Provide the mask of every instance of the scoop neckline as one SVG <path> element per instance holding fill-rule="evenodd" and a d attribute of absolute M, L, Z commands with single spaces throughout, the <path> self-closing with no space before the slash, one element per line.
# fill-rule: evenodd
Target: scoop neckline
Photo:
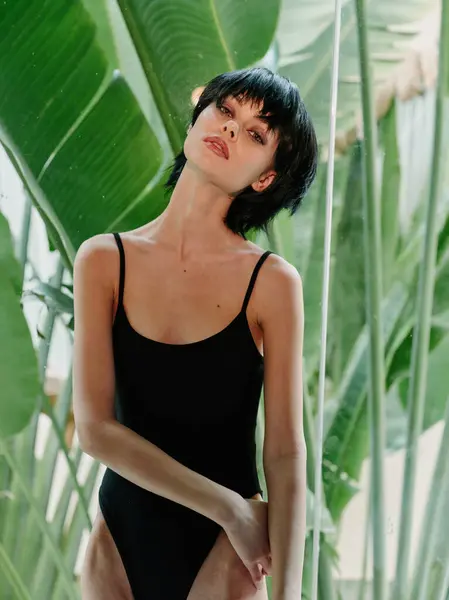
<path fill-rule="evenodd" d="M 120 304 L 117 311 L 113 326 L 116 324 L 118 313 L 121 312 L 125 319 L 128 328 L 139 338 L 149 343 L 163 347 L 172 348 L 187 348 L 197 346 L 211 341 L 228 331 L 240 318 L 244 317 L 248 333 L 251 339 L 253 348 L 261 361 L 263 361 L 264 357 L 260 352 L 256 345 L 250 330 L 246 313 L 242 310 L 222 329 L 215 333 L 205 338 L 191 342 L 181 343 L 178 344 L 161 341 L 146 336 L 135 329 L 129 319 L 125 308 L 123 304 Z"/>

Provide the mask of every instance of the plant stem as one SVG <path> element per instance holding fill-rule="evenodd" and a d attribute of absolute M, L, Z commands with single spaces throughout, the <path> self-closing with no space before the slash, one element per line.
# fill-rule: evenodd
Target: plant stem
<path fill-rule="evenodd" d="M 412 600 L 426 600 L 426 595 L 432 562 L 435 558 L 435 553 L 437 538 L 440 532 L 439 527 L 441 523 L 440 519 L 445 519 L 446 515 L 442 514 L 444 507 L 444 497 L 445 487 L 444 482 L 448 481 L 449 473 L 449 456 L 447 450 L 449 446 L 449 398 L 446 407 L 445 424 L 435 467 L 429 493 L 425 516 L 423 520 L 421 531 L 421 539 L 418 549 L 418 555 L 415 562 L 415 575 L 413 588 L 413 592 L 411 596 Z"/>
<path fill-rule="evenodd" d="M 422 428 L 427 380 L 428 355 L 435 276 L 435 265 L 438 239 L 437 220 L 437 210 L 440 187 L 443 143 L 442 135 L 443 129 L 444 103 L 448 85 L 449 23 L 449 0 L 443 0 L 441 20 L 439 62 L 439 69 L 436 98 L 432 166 L 429 199 L 427 209 L 424 248 L 420 271 L 415 323 L 413 337 L 409 392 L 407 402 L 409 414 L 401 513 L 396 573 L 393 595 L 394 600 L 406 600 L 411 543 L 411 524 L 413 513 L 418 442 Z"/>
<path fill-rule="evenodd" d="M 372 493 L 373 541 L 373 597 L 377 600 L 385 600 L 387 591 L 385 560 L 385 529 L 383 461 L 385 442 L 385 400 L 384 345 L 382 327 L 381 299 L 382 295 L 382 259 L 380 213 L 376 181 L 376 124 L 374 111 L 369 57 L 366 10 L 364 0 L 356 0 L 355 4 L 356 8 L 362 95 L 363 120 L 364 174 L 364 192 L 363 196 L 364 216 L 367 322 L 370 333 L 369 360 L 370 370 L 370 386 L 368 395 L 371 438 L 371 489 L 376 493 Z"/>

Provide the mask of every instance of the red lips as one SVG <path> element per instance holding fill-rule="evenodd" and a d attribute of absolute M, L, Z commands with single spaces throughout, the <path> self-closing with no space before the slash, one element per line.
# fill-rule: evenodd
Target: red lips
<path fill-rule="evenodd" d="M 221 151 L 226 159 L 229 159 L 229 149 L 226 143 L 221 137 L 217 136 L 209 136 L 205 138 L 204 137 L 204 142 L 209 142 L 215 144 Z"/>

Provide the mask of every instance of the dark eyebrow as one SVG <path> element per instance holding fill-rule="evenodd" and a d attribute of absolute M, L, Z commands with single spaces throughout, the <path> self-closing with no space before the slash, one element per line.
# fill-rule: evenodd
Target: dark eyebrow
<path fill-rule="evenodd" d="M 254 118 L 260 122 L 268 127 L 268 120 L 266 116 L 261 115 L 260 110 L 259 113 L 255 115 L 252 115 L 253 117 Z M 234 100 L 241 106 L 246 102 L 243 98 L 241 99 L 231 95 L 230 95 L 226 98 Z"/>

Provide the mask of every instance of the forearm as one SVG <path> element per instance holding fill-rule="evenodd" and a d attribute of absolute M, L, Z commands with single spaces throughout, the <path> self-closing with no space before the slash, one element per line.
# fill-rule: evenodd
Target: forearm
<path fill-rule="evenodd" d="M 306 451 L 298 457 L 282 459 L 270 466 L 264 468 L 267 483 L 268 497 L 268 522 L 272 564 L 272 570 L 273 600 L 301 600 L 302 576 L 306 528 Z"/>
<path fill-rule="evenodd" d="M 233 520 L 243 498 L 235 492 L 190 469 L 173 458 L 155 445 L 125 426 L 115 421 L 108 421 L 96 427 L 89 434 L 85 434 L 81 444 L 84 451 L 129 481 L 149 491 L 183 505 L 201 514 L 214 521 L 224 528 Z"/>

